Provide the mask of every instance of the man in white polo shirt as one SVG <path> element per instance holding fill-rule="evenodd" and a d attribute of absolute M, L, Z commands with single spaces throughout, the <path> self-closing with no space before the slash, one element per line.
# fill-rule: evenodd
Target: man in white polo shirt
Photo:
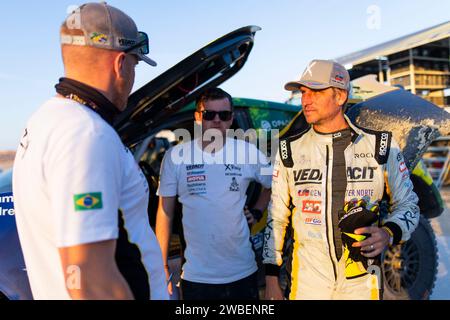
<path fill-rule="evenodd" d="M 210 142 L 202 139 L 196 139 L 177 146 L 167 152 L 162 163 L 159 191 L 160 201 L 157 215 L 156 232 L 163 254 L 164 262 L 168 257 L 168 246 L 177 195 L 183 209 L 182 223 L 186 245 L 184 256 L 186 260 L 183 267 L 181 291 L 185 300 L 204 299 L 258 299 L 257 280 L 256 274 L 257 266 L 250 239 L 249 224 L 253 224 L 265 209 L 269 201 L 272 174 L 266 158 L 254 145 L 241 140 L 226 138 L 226 130 L 230 128 L 233 120 L 233 107 L 231 95 L 220 89 L 214 88 L 206 91 L 198 100 L 195 115 L 196 122 L 201 125 L 205 137 L 210 129 L 216 130 L 215 151 L 211 149 Z M 247 189 L 251 181 L 260 182 L 264 188 L 252 210 L 244 210 Z M 166 262 L 166 275 L 170 275 Z M 264 174 L 264 167 L 268 174 Z"/>
<path fill-rule="evenodd" d="M 111 125 L 116 115 L 125 109 L 134 80 L 136 64 L 142 60 L 154 66 L 155 62 L 144 55 L 148 53 L 148 36 L 138 31 L 133 20 L 123 12 L 104 3 L 88 3 L 73 12 L 61 27 L 62 53 L 66 76 L 56 86 L 57 95 L 42 105 L 29 120 L 15 158 L 13 180 L 17 226 L 34 299 L 168 299 L 161 252 L 155 235 L 149 225 L 147 211 L 149 189 L 145 177 Z"/>

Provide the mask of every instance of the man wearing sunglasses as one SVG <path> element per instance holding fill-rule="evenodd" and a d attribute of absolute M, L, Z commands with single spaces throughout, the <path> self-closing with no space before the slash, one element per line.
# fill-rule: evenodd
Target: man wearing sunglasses
<path fill-rule="evenodd" d="M 149 190 L 145 177 L 137 166 L 131 153 L 123 144 L 112 126 L 116 116 L 125 109 L 135 76 L 135 67 L 141 60 L 153 66 L 155 62 L 145 55 L 149 52 L 147 35 L 138 31 L 134 21 L 123 12 L 105 3 L 87 3 L 71 13 L 60 29 L 62 53 L 66 76 L 56 86 L 57 95 L 43 104 L 29 120 L 18 150 L 14 166 L 13 189 L 15 197 L 17 227 L 34 299 L 167 299 L 164 267 L 158 242 L 148 222 L 147 213 Z"/>
<path fill-rule="evenodd" d="M 157 215 L 156 232 L 163 254 L 163 259 L 167 262 L 169 242 L 177 195 L 183 209 L 183 229 L 186 242 L 181 288 L 184 300 L 211 299 L 217 300 L 238 299 L 258 299 L 257 279 L 256 274 L 257 266 L 251 244 L 249 227 L 261 218 L 270 198 L 271 170 L 268 175 L 264 175 L 261 169 L 268 166 L 266 157 L 253 145 L 242 140 L 237 140 L 226 136 L 233 122 L 233 104 L 231 96 L 220 88 L 207 89 L 198 100 L 195 115 L 195 122 L 202 126 L 203 139 L 199 138 L 174 147 L 166 153 L 162 164 L 158 194 L 160 199 Z M 261 182 L 263 189 L 252 210 L 245 209 L 246 191 L 251 181 Z M 258 161 L 246 161 L 245 155 L 258 157 Z M 208 137 L 211 132 L 216 137 L 213 144 Z M 187 156 L 181 161 L 176 161 L 179 154 Z M 166 262 L 166 274 L 168 278 L 170 273 Z M 242 155 L 245 161 L 238 161 Z M 169 283 L 170 294 L 172 289 Z"/>

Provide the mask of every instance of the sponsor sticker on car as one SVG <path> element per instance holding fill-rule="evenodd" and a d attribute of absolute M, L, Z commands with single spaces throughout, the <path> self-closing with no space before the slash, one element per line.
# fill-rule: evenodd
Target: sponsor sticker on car
<path fill-rule="evenodd" d="M 12 192 L 7 192 L 9 193 L 0 193 L 0 216 L 12 216 L 15 214 L 14 207 L 14 201 Z"/>

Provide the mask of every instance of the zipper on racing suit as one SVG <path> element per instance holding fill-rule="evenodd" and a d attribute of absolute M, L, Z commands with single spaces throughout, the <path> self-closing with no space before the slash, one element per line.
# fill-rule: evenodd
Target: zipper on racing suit
<path fill-rule="evenodd" d="M 326 184 L 325 191 L 326 189 L 325 196 L 325 211 L 326 231 L 327 242 L 328 244 L 329 255 L 333 268 L 333 269 L 335 280 L 337 280 L 337 275 L 336 266 L 332 258 L 331 245 L 329 234 L 329 226 L 330 228 L 328 221 L 328 192 L 328 180 L 329 160 L 329 147 L 327 144 L 326 149 L 326 169 L 325 180 Z"/>

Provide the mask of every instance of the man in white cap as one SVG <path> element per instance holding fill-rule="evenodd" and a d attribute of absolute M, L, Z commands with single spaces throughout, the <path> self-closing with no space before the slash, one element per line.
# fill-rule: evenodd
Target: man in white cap
<path fill-rule="evenodd" d="M 344 114 L 350 86 L 350 76 L 342 65 L 326 60 L 313 60 L 303 73 L 300 80 L 287 83 L 285 89 L 292 91 L 301 91 L 302 111 L 308 125 L 294 135 L 282 138 L 274 168 L 271 199 L 263 255 L 266 271 L 266 299 L 282 299 L 283 295 L 279 283 L 278 276 L 283 260 L 284 235 L 288 224 L 292 225 L 294 242 L 290 266 L 290 284 L 285 293 L 291 299 L 381 299 L 381 282 L 380 255 L 388 246 L 407 241 L 419 222 L 418 198 L 414 192 L 404 160 L 398 145 L 389 132 L 379 132 L 356 127 Z M 385 192 L 389 197 L 390 214 L 381 218 L 378 208 Z"/>
<path fill-rule="evenodd" d="M 19 147 L 14 165 L 13 190 L 15 197 L 16 218 L 18 231 L 33 295 L 37 299 L 167 299 L 168 295 L 160 247 L 148 222 L 147 209 L 149 189 L 145 178 L 130 152 L 122 143 L 112 124 L 116 116 L 125 109 L 135 76 L 135 67 L 141 60 L 155 67 L 155 62 L 148 57 L 148 38 L 145 33 L 139 32 L 133 20 L 123 12 L 105 3 L 86 3 L 70 14 L 61 27 L 62 54 L 66 75 L 56 86 L 57 95 L 42 105 L 29 120 Z"/>

